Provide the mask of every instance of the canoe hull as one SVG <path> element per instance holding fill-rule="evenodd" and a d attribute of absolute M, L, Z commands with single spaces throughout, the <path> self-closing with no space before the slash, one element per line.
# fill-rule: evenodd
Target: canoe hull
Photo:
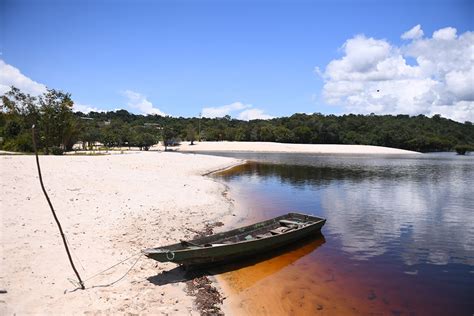
<path fill-rule="evenodd" d="M 291 213 L 263 222 L 226 232 L 190 241 L 190 243 L 203 244 L 210 241 L 217 242 L 234 234 L 240 233 L 240 235 L 250 234 L 257 229 L 264 229 L 283 219 L 304 219 L 311 222 L 303 227 L 284 233 L 268 237 L 258 239 L 244 240 L 233 243 L 215 246 L 198 248 L 198 247 L 180 249 L 181 245 L 176 244 L 159 248 L 148 249 L 144 252 L 148 257 L 161 262 L 172 262 L 187 266 L 212 265 L 260 255 L 273 250 L 284 247 L 305 238 L 319 234 L 326 220 L 321 218 L 303 214 L 295 213 Z"/>

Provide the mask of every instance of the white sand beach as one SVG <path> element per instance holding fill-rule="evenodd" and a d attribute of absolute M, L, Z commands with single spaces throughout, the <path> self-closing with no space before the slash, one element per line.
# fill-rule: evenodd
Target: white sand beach
<path fill-rule="evenodd" d="M 342 145 L 320 144 L 293 144 L 269 142 L 230 142 L 226 141 L 220 142 L 209 142 L 195 142 L 195 144 L 191 146 L 188 142 L 182 142 L 178 149 L 179 151 L 194 152 L 216 152 L 220 151 L 241 152 L 264 152 L 268 153 L 272 152 L 279 153 L 303 153 L 326 154 L 355 154 L 359 155 L 370 154 L 393 155 L 420 154 L 417 152 L 394 148 L 377 146 L 359 145 Z"/>
<path fill-rule="evenodd" d="M 186 229 L 201 230 L 205 224 L 217 221 L 230 222 L 233 208 L 231 201 L 224 196 L 225 186 L 201 174 L 240 163 L 235 159 L 173 153 L 151 152 L 122 155 L 98 156 L 40 156 L 45 185 L 69 240 L 78 269 L 84 279 L 146 248 L 176 242 L 180 239 L 192 237 L 196 234 Z M 186 315 L 199 314 L 193 305 L 193 298 L 186 295 L 184 282 L 172 282 L 179 274 L 160 274 L 174 268 L 175 264 L 163 264 L 143 257 L 123 280 L 110 287 L 93 287 L 111 282 L 121 277 L 135 261 L 130 260 L 103 275 L 86 282 L 87 291 L 64 292 L 75 288 L 67 279 L 76 279 L 66 256 L 58 230 L 39 184 L 34 157 L 30 156 L 0 156 L 1 255 L 0 288 L 6 290 L 7 294 L 0 294 L 0 314 L 98 314 L 137 313 Z"/>

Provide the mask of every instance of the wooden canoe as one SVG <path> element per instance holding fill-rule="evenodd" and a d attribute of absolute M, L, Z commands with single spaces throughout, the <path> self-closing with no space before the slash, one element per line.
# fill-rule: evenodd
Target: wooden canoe
<path fill-rule="evenodd" d="M 237 259 L 259 255 L 264 253 L 290 244 L 309 236 L 320 233 L 321 228 L 325 224 L 326 219 L 304 214 L 296 213 L 289 213 L 285 215 L 251 225 L 205 237 L 161 247 L 148 249 L 144 250 L 144 254 L 148 257 L 161 262 L 173 262 L 177 264 L 188 266 L 215 264 L 233 261 Z"/>

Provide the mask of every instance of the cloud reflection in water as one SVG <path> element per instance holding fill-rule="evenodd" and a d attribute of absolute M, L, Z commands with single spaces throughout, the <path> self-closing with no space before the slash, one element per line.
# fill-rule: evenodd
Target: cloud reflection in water
<path fill-rule="evenodd" d="M 474 161 L 472 157 L 467 159 L 454 156 L 426 156 L 414 159 L 392 158 L 338 157 L 298 155 L 280 157 L 268 156 L 260 159 L 270 163 L 252 163 L 239 167 L 240 169 L 224 176 L 229 181 L 235 180 L 247 186 L 249 190 L 266 187 L 267 193 L 276 195 L 283 203 L 293 203 L 287 207 L 311 211 L 327 217 L 326 232 L 335 236 L 341 243 L 342 250 L 358 260 L 365 260 L 388 253 L 400 258 L 409 266 L 423 263 L 439 265 L 454 263 L 474 265 Z"/>

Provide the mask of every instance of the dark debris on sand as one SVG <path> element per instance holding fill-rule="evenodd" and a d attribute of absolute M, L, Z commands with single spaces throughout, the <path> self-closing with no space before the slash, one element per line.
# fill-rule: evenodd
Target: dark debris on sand
<path fill-rule="evenodd" d="M 195 303 L 202 316 L 220 315 L 224 315 L 220 307 L 223 301 L 223 300 L 218 290 L 213 286 L 212 286 L 211 282 L 207 276 L 201 276 L 186 282 L 188 295 L 195 296 Z"/>
<path fill-rule="evenodd" d="M 193 238 L 195 238 L 194 239 L 208 236 L 212 234 L 213 234 L 213 229 L 216 227 L 220 227 L 224 225 L 224 223 L 220 222 L 216 222 L 212 223 L 207 223 L 203 229 L 204 230 L 199 231 L 188 228 L 188 230 L 196 234 Z"/>
<path fill-rule="evenodd" d="M 221 306 L 223 299 L 219 291 L 212 284 L 211 280 L 206 276 L 199 275 L 186 282 L 186 288 L 187 294 L 195 297 L 195 303 L 202 316 L 224 315 L 221 309 Z M 193 238 L 199 238 L 211 235 L 215 227 L 220 227 L 224 225 L 222 222 L 217 222 L 213 223 L 207 223 L 202 231 L 190 230 L 197 234 Z"/>

